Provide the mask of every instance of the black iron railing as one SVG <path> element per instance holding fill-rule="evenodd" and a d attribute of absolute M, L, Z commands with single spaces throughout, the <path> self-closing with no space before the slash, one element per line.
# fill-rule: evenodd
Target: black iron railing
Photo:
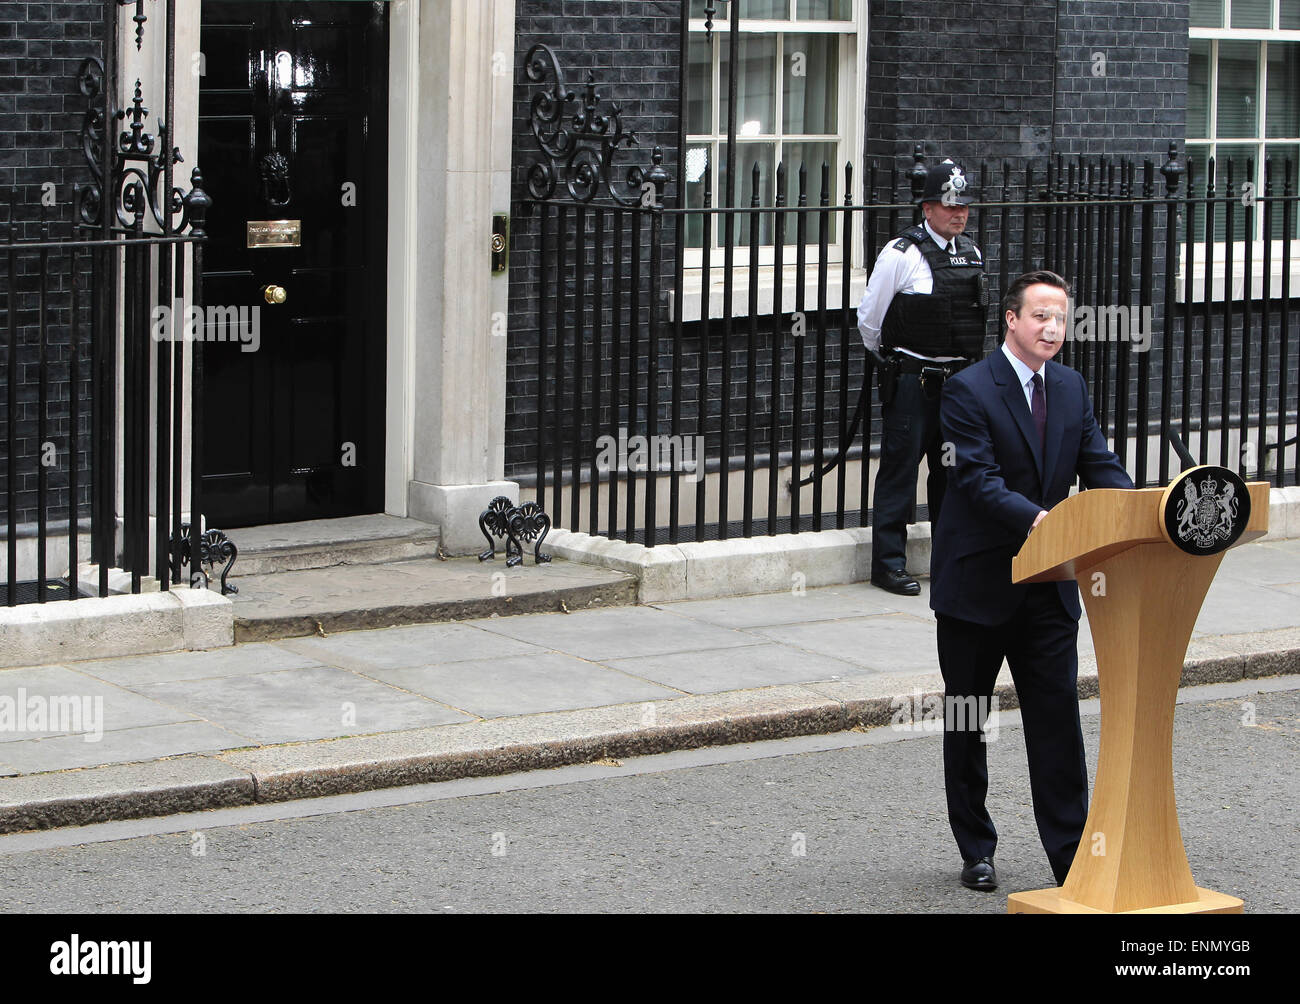
<path fill-rule="evenodd" d="M 6 547 L 4 603 L 108 594 L 110 568 L 130 573 L 130 591 L 140 592 L 142 579 L 152 576 L 164 590 L 173 578 L 181 515 L 182 430 L 192 410 L 191 392 L 195 345 L 174 338 L 172 290 L 191 288 L 202 229 L 183 236 L 84 237 L 68 226 L 45 226 L 39 240 L 14 240 L 12 216 L 0 235 L 0 330 L 3 346 L 3 504 Z M 87 558 L 98 566 L 96 581 L 78 581 L 78 563 Z"/>
<path fill-rule="evenodd" d="M 523 293 L 530 317 L 512 319 L 514 357 L 537 404 L 534 428 L 513 428 L 507 456 L 532 458 L 507 469 L 531 497 L 548 502 L 555 525 L 650 544 L 869 524 L 872 456 L 878 449 L 873 369 L 856 328 L 856 307 L 878 251 L 891 236 L 916 220 L 925 168 L 919 145 L 911 166 L 832 166 L 760 167 L 738 133 L 740 59 L 727 59 L 726 78 L 715 82 L 725 134 L 692 146 L 687 134 L 691 5 L 681 3 L 676 149 L 678 178 L 670 179 L 656 148 L 652 167 L 635 161 L 636 133 L 623 126 L 619 106 L 605 104 L 591 74 L 582 93 L 569 87 L 553 50 L 537 44 L 524 60 L 532 94 L 531 127 L 538 146 L 514 232 L 539 262 Z M 1102 427 L 1139 484 L 1164 484 L 1172 473 L 1167 432 L 1177 430 L 1208 458 L 1282 486 L 1297 479 L 1296 408 L 1300 389 L 1293 289 L 1299 210 L 1293 162 L 1267 164 L 1259 200 L 1237 191 L 1231 163 L 1216 186 L 1213 160 L 1203 181 L 1171 148 L 1163 166 L 1102 158 L 1010 166 L 965 165 L 979 192 L 967 231 L 984 251 L 992 287 L 985 351 L 999 341 L 998 299 L 1013 277 L 1033 268 L 1052 268 L 1072 281 L 1071 334 L 1059 358 L 1085 374 Z M 741 4 L 703 6 L 705 38 L 739 52 Z M 725 171 L 708 162 L 725 151 Z M 1252 164 L 1234 176 L 1255 179 Z"/>
<path fill-rule="evenodd" d="M 530 200 L 524 215 L 540 239 L 536 461 L 524 480 L 561 526 L 648 544 L 868 525 L 870 518 L 870 456 L 877 447 L 872 368 L 857 331 L 856 306 L 878 251 L 891 236 L 920 217 L 914 202 L 925 167 L 918 150 L 912 170 L 870 168 L 862 180 L 847 166 L 835 205 L 828 165 L 813 185 L 803 169 L 792 179 L 778 166 L 771 203 L 760 205 L 764 182 L 755 163 L 731 206 L 713 206 L 706 171 L 703 207 L 690 208 Z M 1172 473 L 1167 432 L 1179 431 L 1200 455 L 1278 485 L 1296 483 L 1297 331 L 1292 273 L 1297 267 L 1297 197 L 1292 163 L 1266 165 L 1264 191 L 1247 207 L 1231 183 L 1216 189 L 1212 160 L 1205 181 L 1184 169 L 1173 147 L 1164 165 L 1098 160 L 1030 165 L 1018 177 L 980 165 L 968 232 L 985 252 L 992 289 L 986 351 L 1000 340 L 999 298 L 1013 277 L 1032 268 L 1052 268 L 1073 282 L 1070 328 L 1059 360 L 1080 370 L 1088 381 L 1102 427 L 1140 485 L 1166 484 Z"/>
<path fill-rule="evenodd" d="M 72 202 L 55 221 L 48 218 L 43 200 L 39 220 L 19 219 L 20 192 L 11 193 L 0 239 L 0 333 L 3 361 L 0 512 L 5 541 L 1 602 L 8 604 L 125 590 L 139 593 L 150 576 L 165 591 L 190 563 L 190 585 L 204 585 L 208 577 L 190 556 L 210 555 L 199 488 L 202 468 L 202 346 L 209 333 L 201 311 L 205 219 L 210 203 L 197 168 L 190 172 L 190 190 L 178 187 L 181 153 L 174 145 L 176 0 L 166 0 L 160 6 L 163 62 L 162 114 L 151 119 L 138 79 L 127 101 L 118 81 L 117 52 L 125 15 L 122 2 L 104 4 L 103 60 L 91 56 L 81 63 L 75 84 L 86 101 L 80 140 L 90 181 L 76 186 Z M 138 3 L 131 18 L 136 48 L 142 50 L 149 16 Z M 94 581 L 80 582 L 78 564 L 85 555 L 97 566 Z M 126 574 L 127 583 L 110 584 L 113 568 Z M 189 471 L 183 466 L 187 435 L 190 455 Z"/>

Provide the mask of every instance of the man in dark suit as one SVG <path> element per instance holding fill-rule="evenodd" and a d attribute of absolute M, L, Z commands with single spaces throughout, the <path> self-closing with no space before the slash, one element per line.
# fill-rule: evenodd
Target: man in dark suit
<path fill-rule="evenodd" d="M 964 862 L 960 881 L 971 889 L 991 890 L 997 886 L 993 860 L 997 834 L 984 803 L 988 785 L 983 726 L 994 684 L 1004 657 L 1010 666 L 1020 703 L 1037 828 L 1059 886 L 1068 874 L 1087 816 L 1088 784 L 1076 693 L 1079 596 L 1075 582 L 1016 585 L 1011 580 L 1012 559 L 1049 509 L 1067 497 L 1077 474 L 1087 488 L 1133 488 L 1133 483 L 1099 431 L 1083 378 L 1074 370 L 1050 361 L 1063 344 L 1069 302 L 1067 281 L 1055 273 L 1037 270 L 1015 279 L 1003 299 L 1005 336 L 1002 348 L 945 383 L 941 405 L 941 428 L 952 462 L 943 509 L 933 535 L 930 603 L 937 616 L 938 655 L 945 685 L 944 771 L 949 820 Z M 954 711 L 978 708 L 973 722 L 962 722 Z"/>

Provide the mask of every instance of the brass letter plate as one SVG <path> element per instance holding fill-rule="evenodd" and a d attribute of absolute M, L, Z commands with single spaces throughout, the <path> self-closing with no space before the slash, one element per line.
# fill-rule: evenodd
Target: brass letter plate
<path fill-rule="evenodd" d="M 248 221 L 247 226 L 247 248 L 301 247 L 301 220 L 280 220 L 278 221 Z"/>

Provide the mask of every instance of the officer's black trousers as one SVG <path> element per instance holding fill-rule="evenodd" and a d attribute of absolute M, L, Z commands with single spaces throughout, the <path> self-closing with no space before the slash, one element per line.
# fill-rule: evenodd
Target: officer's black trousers
<path fill-rule="evenodd" d="M 946 690 L 946 707 L 975 708 L 985 714 L 994 685 L 1004 657 L 1010 668 L 1018 696 L 1029 767 L 1031 793 L 1038 830 L 1058 885 L 1065 882 L 1087 818 L 1088 784 L 1077 697 L 1077 621 L 1066 611 L 1055 583 L 1029 585 L 1023 602 L 1008 622 L 994 626 L 980 625 L 937 613 L 938 656 Z M 944 724 L 944 776 L 950 824 L 964 861 L 993 855 L 998 836 L 984 803 L 989 785 L 983 729 L 950 717 Z"/>
<path fill-rule="evenodd" d="M 883 429 L 881 458 L 874 486 L 872 526 L 872 575 L 877 575 L 887 570 L 905 570 L 907 526 L 915 504 L 918 469 L 922 455 L 928 459 L 927 493 L 931 526 L 936 524 L 946 484 L 946 470 L 942 463 L 942 438 L 939 420 L 939 394 L 928 399 L 922 388 L 919 374 L 900 374 L 896 395 L 889 404 L 882 406 Z"/>

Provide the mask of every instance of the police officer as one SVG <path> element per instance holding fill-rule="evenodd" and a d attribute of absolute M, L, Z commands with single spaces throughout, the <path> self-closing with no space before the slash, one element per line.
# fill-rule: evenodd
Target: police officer
<path fill-rule="evenodd" d="M 879 254 L 858 311 L 858 326 L 866 347 L 876 361 L 884 428 L 880 463 L 875 483 L 871 583 L 898 595 L 920 595 L 920 585 L 905 568 L 907 522 L 914 506 L 920 456 L 927 456 L 929 472 L 927 486 L 931 526 L 937 522 L 946 482 L 939 419 L 940 394 L 945 379 L 982 355 L 988 297 L 982 252 L 964 233 L 974 192 L 961 166 L 949 159 L 929 167 L 920 201 L 925 221 L 900 233 Z"/>

